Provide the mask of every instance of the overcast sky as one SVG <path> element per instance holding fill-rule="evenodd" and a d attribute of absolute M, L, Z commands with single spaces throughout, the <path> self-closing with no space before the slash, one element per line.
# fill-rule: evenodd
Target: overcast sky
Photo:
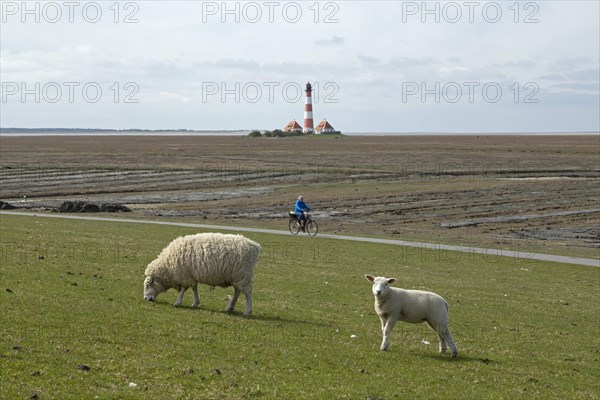
<path fill-rule="evenodd" d="M 0 127 L 31 127 L 181 129 L 218 130 L 282 128 L 291 118 L 303 122 L 304 84 L 314 82 L 314 124 L 325 118 L 336 128 L 348 132 L 543 132 L 600 130 L 600 10 L 598 1 L 567 1 L 427 2 L 375 1 L 295 2 L 281 1 L 233 2 L 167 1 L 107 2 L 35 2 L 3 1 L 0 40 L 2 94 Z"/>

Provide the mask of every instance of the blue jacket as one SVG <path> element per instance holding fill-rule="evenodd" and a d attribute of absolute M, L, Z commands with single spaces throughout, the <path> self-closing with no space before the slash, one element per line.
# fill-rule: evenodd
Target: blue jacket
<path fill-rule="evenodd" d="M 298 200 L 297 199 L 295 206 L 295 213 L 299 213 L 302 214 L 303 210 L 311 211 L 311 209 L 307 206 L 305 202 Z"/>

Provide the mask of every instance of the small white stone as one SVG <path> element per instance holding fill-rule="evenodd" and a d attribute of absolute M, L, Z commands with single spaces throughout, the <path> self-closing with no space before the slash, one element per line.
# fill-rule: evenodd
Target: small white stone
<path fill-rule="evenodd" d="M 355 339 L 353 338 L 357 338 L 357 335 L 353 334 L 352 333 L 351 338 Z"/>
<path fill-rule="evenodd" d="M 425 345 L 430 345 L 430 341 L 429 343 L 426 339 L 422 339 L 421 343 Z"/>
<path fill-rule="evenodd" d="M 130 382 L 129 385 L 130 388 L 137 388 L 138 386 L 136 383 L 132 382 Z"/>

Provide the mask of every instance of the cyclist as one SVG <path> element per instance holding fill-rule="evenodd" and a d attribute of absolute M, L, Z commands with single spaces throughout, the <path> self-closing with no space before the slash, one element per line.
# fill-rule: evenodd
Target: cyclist
<path fill-rule="evenodd" d="M 310 208 L 304 201 L 303 195 L 299 195 L 296 202 L 295 207 L 294 213 L 296 214 L 298 218 L 298 222 L 304 232 L 305 226 L 304 228 L 303 220 L 305 223 L 306 219 L 306 218 L 304 214 L 304 210 L 308 212 L 312 210 Z"/>

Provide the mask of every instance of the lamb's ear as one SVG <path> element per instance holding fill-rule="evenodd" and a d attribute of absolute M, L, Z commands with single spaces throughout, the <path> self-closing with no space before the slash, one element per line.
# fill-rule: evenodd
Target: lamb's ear
<path fill-rule="evenodd" d="M 375 278 L 374 277 L 374 276 L 367 274 L 366 273 L 365 277 L 368 281 L 373 282 Z"/>
<path fill-rule="evenodd" d="M 396 282 L 398 280 L 395 278 L 390 278 L 387 280 L 388 284 L 392 284 Z"/>

